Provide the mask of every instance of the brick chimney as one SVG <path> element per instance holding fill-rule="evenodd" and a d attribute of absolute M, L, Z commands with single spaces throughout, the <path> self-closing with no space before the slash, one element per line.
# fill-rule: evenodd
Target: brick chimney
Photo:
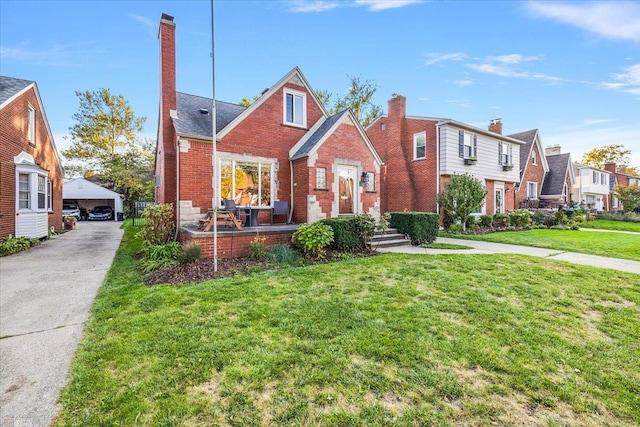
<path fill-rule="evenodd" d="M 492 120 L 491 121 L 488 128 L 488 131 L 498 134 L 502 135 L 502 125 L 501 118 L 497 118 Z"/>
<path fill-rule="evenodd" d="M 625 165 L 621 165 L 616 167 L 615 172 L 621 174 L 627 174 L 626 168 L 627 169 Z"/>
<path fill-rule="evenodd" d="M 617 170 L 616 163 L 606 163 L 604 166 L 604 170 L 609 171 L 607 172 L 615 173 Z"/>
<path fill-rule="evenodd" d="M 176 136 L 171 117 L 171 111 L 177 110 L 176 91 L 176 53 L 174 17 L 164 13 L 161 17 L 158 36 L 159 40 L 160 68 L 160 105 L 158 133 L 158 144 L 161 144 L 161 152 L 156 160 L 157 167 L 156 174 L 160 176 L 160 186 L 157 201 L 161 203 L 174 203 L 174 210 L 177 204 L 176 197 L 177 191 L 176 184 Z"/>
<path fill-rule="evenodd" d="M 549 156 L 554 155 L 561 154 L 561 146 L 556 144 L 551 146 L 545 147 L 545 156 Z"/>

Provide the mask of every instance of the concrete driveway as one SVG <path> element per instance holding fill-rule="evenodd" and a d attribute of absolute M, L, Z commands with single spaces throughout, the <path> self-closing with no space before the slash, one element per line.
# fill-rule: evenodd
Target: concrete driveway
<path fill-rule="evenodd" d="M 78 343 L 93 300 L 112 262 L 123 235 L 120 222 L 107 221 L 103 222 L 78 222 L 76 230 L 70 231 L 45 242 L 40 246 L 12 256 L 0 258 L 0 426 L 48 426 L 58 411 L 57 400 L 60 390 L 66 383 L 69 366 Z"/>

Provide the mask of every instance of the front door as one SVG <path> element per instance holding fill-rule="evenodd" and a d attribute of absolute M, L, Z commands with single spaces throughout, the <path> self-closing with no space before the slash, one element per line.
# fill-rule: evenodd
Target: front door
<path fill-rule="evenodd" d="M 495 192 L 495 213 L 503 213 L 504 211 L 503 193 L 503 189 L 496 189 Z"/>
<path fill-rule="evenodd" d="M 357 195 L 356 190 L 357 168 L 353 166 L 338 166 L 338 191 L 339 213 L 341 215 L 351 215 L 356 213 L 356 199 Z"/>

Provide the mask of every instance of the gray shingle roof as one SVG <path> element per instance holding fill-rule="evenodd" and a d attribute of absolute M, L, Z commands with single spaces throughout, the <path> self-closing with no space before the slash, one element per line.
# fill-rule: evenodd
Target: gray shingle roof
<path fill-rule="evenodd" d="M 0 76 L 0 106 L 9 99 L 30 85 L 35 82 L 31 81 L 4 76 Z"/>
<path fill-rule="evenodd" d="M 524 167 L 527 163 L 529 154 L 535 139 L 535 136 L 538 130 L 536 128 L 531 130 L 522 132 L 506 136 L 525 142 L 525 144 L 520 147 L 520 162 L 521 168 L 520 170 L 521 178 L 524 171 Z"/>
<path fill-rule="evenodd" d="M 212 118 L 210 114 L 212 107 L 213 102 L 211 98 L 203 97 L 177 92 L 177 118 L 173 118 L 173 123 L 178 134 L 183 134 L 199 136 L 211 138 L 212 134 Z M 216 132 L 220 131 L 244 111 L 246 107 L 235 104 L 220 101 L 216 101 Z M 203 114 L 200 110 L 206 110 L 209 114 Z"/>
<path fill-rule="evenodd" d="M 546 156 L 549 167 L 549 171 L 544 180 L 541 191 L 541 195 L 562 195 L 566 177 L 568 172 L 568 168 L 572 166 L 569 164 L 570 154 L 568 153 L 564 153 L 560 154 Z"/>
<path fill-rule="evenodd" d="M 343 111 L 329 117 L 325 121 L 307 140 L 299 149 L 293 156 L 292 158 L 297 158 L 306 156 L 310 154 L 313 149 L 322 139 L 329 131 L 334 124 L 338 121 L 346 114 L 348 114 L 348 110 L 343 110 Z"/>

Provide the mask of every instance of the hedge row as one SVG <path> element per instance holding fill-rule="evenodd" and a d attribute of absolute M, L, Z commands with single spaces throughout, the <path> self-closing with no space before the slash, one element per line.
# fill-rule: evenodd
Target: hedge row
<path fill-rule="evenodd" d="M 412 244 L 417 245 L 425 243 L 433 243 L 437 237 L 439 229 L 439 216 L 437 213 L 423 212 L 392 212 L 390 215 L 390 226 L 397 229 L 399 233 L 407 235 L 411 240 Z"/>

